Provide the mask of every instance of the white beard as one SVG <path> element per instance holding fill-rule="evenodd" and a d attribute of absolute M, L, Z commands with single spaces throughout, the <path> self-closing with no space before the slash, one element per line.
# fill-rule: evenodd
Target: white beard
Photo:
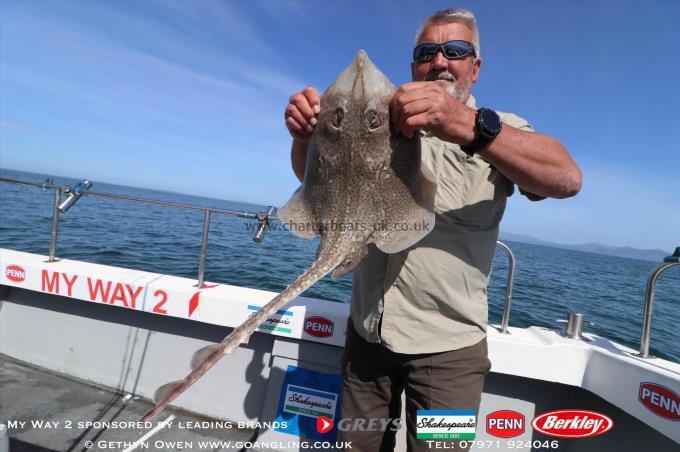
<path fill-rule="evenodd" d="M 440 72 L 432 72 L 426 75 L 425 81 L 437 81 L 439 85 L 443 87 L 447 92 L 450 95 L 461 102 L 465 103 L 469 97 L 471 90 L 471 82 L 472 72 L 471 70 L 469 76 L 461 79 L 456 79 L 455 76 L 447 71 L 442 71 Z"/>

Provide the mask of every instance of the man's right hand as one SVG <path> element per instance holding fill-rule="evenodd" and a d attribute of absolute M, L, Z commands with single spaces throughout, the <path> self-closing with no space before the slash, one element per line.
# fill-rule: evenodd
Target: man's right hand
<path fill-rule="evenodd" d="M 285 110 L 285 117 L 286 125 L 290 134 L 296 141 L 307 142 L 311 135 L 317 122 L 316 117 L 320 110 L 320 98 L 317 90 L 313 87 L 309 86 L 303 90 L 292 95 Z"/>

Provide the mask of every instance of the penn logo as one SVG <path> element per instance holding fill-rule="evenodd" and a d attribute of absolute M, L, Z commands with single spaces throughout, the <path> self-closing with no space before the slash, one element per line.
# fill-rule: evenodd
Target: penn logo
<path fill-rule="evenodd" d="M 491 435 L 503 438 L 510 438 L 520 435 L 525 432 L 525 416 L 518 412 L 510 410 L 500 410 L 491 413 L 486 416 L 486 431 Z"/>
<path fill-rule="evenodd" d="M 608 432 L 613 426 L 613 421 L 609 417 L 597 412 L 585 410 L 566 409 L 548 412 L 536 417 L 532 422 L 532 427 L 539 432 L 549 436 L 564 438 L 585 438 L 597 436 Z"/>
<path fill-rule="evenodd" d="M 644 406 L 655 414 L 668 420 L 675 421 L 680 421 L 680 396 L 672 390 L 664 386 L 655 383 L 647 382 L 640 383 L 639 394 L 639 400 Z"/>
<path fill-rule="evenodd" d="M 311 317 L 306 317 L 304 324 L 304 331 L 308 334 L 312 336 L 320 338 L 324 338 L 332 336 L 334 328 L 334 323 L 330 320 L 324 317 L 318 316 Z"/>
<path fill-rule="evenodd" d="M 21 267 L 17 265 L 10 265 L 6 267 L 5 275 L 8 279 L 14 282 L 23 282 L 25 279 L 25 274 L 26 276 L 25 270 Z"/>

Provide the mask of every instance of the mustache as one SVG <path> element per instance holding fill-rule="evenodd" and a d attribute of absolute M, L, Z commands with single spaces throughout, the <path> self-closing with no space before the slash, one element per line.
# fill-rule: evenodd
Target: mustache
<path fill-rule="evenodd" d="M 432 71 L 427 74 L 424 79 L 425 81 L 446 80 L 444 81 L 456 82 L 456 77 L 448 71 L 443 71 Z"/>

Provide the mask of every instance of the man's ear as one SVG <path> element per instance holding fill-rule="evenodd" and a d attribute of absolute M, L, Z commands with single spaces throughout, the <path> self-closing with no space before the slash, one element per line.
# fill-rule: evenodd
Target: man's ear
<path fill-rule="evenodd" d="M 482 63 L 482 59 L 480 58 L 476 58 L 473 64 L 472 73 L 472 82 L 473 84 L 477 82 L 478 77 L 480 69 Z"/>
<path fill-rule="evenodd" d="M 410 65 L 411 67 L 411 73 L 412 77 L 411 80 L 414 81 L 414 77 L 415 63 L 413 62 L 412 61 Z"/>

